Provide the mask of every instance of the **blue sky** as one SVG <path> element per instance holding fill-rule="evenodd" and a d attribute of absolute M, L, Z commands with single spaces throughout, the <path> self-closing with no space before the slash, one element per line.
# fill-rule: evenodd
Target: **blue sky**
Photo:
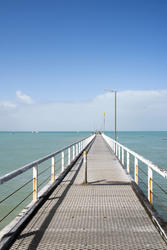
<path fill-rule="evenodd" d="M 88 102 L 100 95 L 104 93 L 104 88 L 111 88 L 122 92 L 129 90 L 138 91 L 143 90 L 167 90 L 167 0 L 119 0 L 115 1 L 97 0 L 55 1 L 46 0 L 30 1 L 21 0 L 9 1 L 7 0 L 0 3 L 0 84 L 1 88 L 0 95 L 0 102 L 11 103 L 16 105 L 19 97 L 16 91 L 21 91 L 22 95 L 30 97 L 33 101 L 28 103 L 77 102 Z"/>

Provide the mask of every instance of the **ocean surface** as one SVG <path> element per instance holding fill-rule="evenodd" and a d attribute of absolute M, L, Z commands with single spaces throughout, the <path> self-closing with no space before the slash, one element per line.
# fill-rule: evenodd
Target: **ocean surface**
<path fill-rule="evenodd" d="M 0 176 L 4 176 L 3 175 L 21 167 L 33 161 L 43 157 L 60 149 L 90 135 L 92 132 L 40 132 L 36 133 L 28 132 L 0 132 Z"/>
<path fill-rule="evenodd" d="M 62 148 L 91 134 L 91 132 L 40 132 L 36 133 L 28 132 L 0 132 L 0 177 L 31 162 L 45 156 Z M 143 131 L 145 132 L 117 132 L 117 140 L 122 144 L 153 162 L 155 164 L 162 168 L 167 170 L 167 131 L 153 132 Z M 15 190 L 26 181 L 32 178 L 32 170 L 31 170 L 11 181 L 0 186 L 1 192 L 1 196 L 0 201 L 7 195 L 8 195 Z M 2 203 L 0 202 L 0 221 L 8 209 L 9 212 L 20 200 L 22 196 L 24 197 L 32 191 L 32 182 L 30 182 L 29 186 L 17 193 L 17 195 Z M 155 207 L 164 220 L 167 221 L 167 204 L 166 202 L 167 198 L 165 193 L 153 187 L 156 195 L 161 201 L 163 206 L 160 206 L 160 202 L 155 199 L 154 202 Z M 32 195 L 16 209 L 14 213 L 8 215 L 0 224 L 0 229 L 10 222 L 32 199 Z M 139 185 L 145 194 L 147 195 L 147 176 L 143 176 L 144 183 L 139 181 Z M 167 181 L 154 174 L 155 180 L 163 185 L 164 189 L 167 190 Z M 134 175 L 133 161 L 131 158 L 131 175 Z M 110 132 L 105 132 L 105 134 L 113 138 L 114 138 L 114 133 Z M 147 166 L 141 166 L 146 173 L 147 171 Z M 51 164 L 49 160 L 47 167 Z M 40 167 L 46 168 L 46 165 Z"/>
<path fill-rule="evenodd" d="M 160 168 L 167 170 L 167 131 L 140 131 L 136 132 L 117 132 L 117 141 L 145 158 L 149 160 Z M 153 170 L 153 203 L 154 207 L 158 212 L 165 222 L 167 222 L 167 180 L 158 174 Z M 139 178 L 138 179 L 139 183 L 138 184 L 140 188 L 147 197 L 148 193 L 148 170 L 147 166 L 139 161 L 138 163 L 139 167 L 138 170 L 138 174 Z M 134 180 L 134 157 L 130 157 L 130 175 Z M 114 139 L 114 133 L 106 132 L 106 134 Z M 125 170 L 126 168 L 126 155 L 125 153 Z"/>
<path fill-rule="evenodd" d="M 137 132 L 117 132 L 117 138 L 118 142 L 124 145 L 130 149 L 143 156 L 147 159 L 151 161 L 155 164 L 164 169 L 167 170 L 167 131 L 150 131 L 152 132 L 144 131 L 142 131 Z M 114 140 L 114 133 L 106 132 L 105 134 L 113 138 Z"/>

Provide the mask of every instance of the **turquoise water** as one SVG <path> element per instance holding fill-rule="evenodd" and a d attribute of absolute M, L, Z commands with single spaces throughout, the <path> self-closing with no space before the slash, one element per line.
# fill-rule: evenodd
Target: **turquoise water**
<path fill-rule="evenodd" d="M 124 145 L 130 149 L 143 156 L 147 159 L 151 161 L 159 167 L 167 171 L 167 131 L 146 132 L 118 132 L 117 134 L 118 138 L 117 139 L 120 143 Z M 165 221 L 167 221 L 167 180 L 158 174 L 153 170 L 153 203 L 154 207 Z M 148 169 L 146 165 L 139 161 L 139 170 L 138 174 L 139 178 L 139 186 L 146 196 L 148 195 L 148 191 L 147 187 L 148 183 Z M 130 157 L 130 174 L 134 180 L 134 157 Z M 114 138 L 114 134 L 107 132 L 106 135 L 110 136 L 110 137 Z M 126 153 L 125 155 L 125 161 L 126 163 Z M 125 163 L 125 169 L 127 167 Z"/>
<path fill-rule="evenodd" d="M 158 131 L 152 132 L 145 131 L 141 132 L 118 132 L 117 135 L 117 141 L 124 145 L 136 152 L 160 167 L 160 168 L 167 169 L 167 131 Z M 106 134 L 114 139 L 114 133 L 106 132 Z"/>
<path fill-rule="evenodd" d="M 37 133 L 27 132 L 0 132 L 0 176 L 10 172 L 26 164 L 45 156 L 62 148 L 72 143 L 90 135 L 90 132 L 41 132 Z"/>
<path fill-rule="evenodd" d="M 25 132 L 0 132 L 0 177 L 25 165 L 26 164 L 43 157 L 60 149 L 65 147 L 90 135 L 90 132 L 41 132 L 37 133 Z M 21 175 L 0 186 L 0 221 L 11 210 L 15 207 L 14 211 L 5 218 L 0 224 L 0 230 L 6 225 L 27 205 L 32 201 L 32 168 Z M 39 165 L 38 170 L 39 179 L 38 186 L 39 191 L 50 181 L 51 173 L 51 161 L 50 159 Z M 56 158 L 56 175 L 61 171 L 61 155 L 59 154 Z M 5 201 L 1 203 L 2 200 L 27 182 L 28 181 L 30 182 L 15 194 Z M 67 151 L 65 151 L 65 165 L 67 162 Z M 17 208 L 16 206 L 20 201 L 24 201 Z M 71 154 L 72 157 L 72 151 Z"/>
<path fill-rule="evenodd" d="M 23 166 L 24 165 L 47 155 L 60 149 L 91 134 L 88 132 L 41 132 L 37 133 L 25 132 L 0 132 L 0 176 L 1 176 Z M 167 170 L 167 132 L 118 132 L 118 141 L 124 145 L 148 159 L 160 167 Z M 1 192 L 0 200 L 23 184 L 29 179 L 31 181 L 26 187 L 22 189 L 13 197 L 1 204 L 0 205 L 0 218 L 2 218 L 6 212 L 12 209 L 18 202 L 23 196 L 23 198 L 30 194 L 30 196 L 10 215 L 0 224 L 0 228 L 2 228 L 12 220 L 32 199 L 32 180 L 32 169 L 10 181 L 0 186 Z M 167 221 L 167 199 L 166 194 L 157 188 L 157 185 L 153 185 L 153 190 L 156 196 L 162 203 L 163 209 L 160 202 L 154 199 L 154 206 L 162 217 Z M 40 189 L 50 180 L 50 159 L 48 161 L 40 165 L 39 173 L 46 169 L 48 169 L 45 173 L 40 176 Z M 139 186 L 147 196 L 147 176 L 141 174 L 139 168 L 139 173 L 143 181 L 139 180 Z M 157 182 L 162 184 L 165 190 L 167 190 L 166 180 L 159 176 L 153 173 L 153 177 Z M 134 159 L 131 159 L 131 167 L 130 172 L 133 178 L 134 174 Z M 60 170 L 61 166 L 60 167 L 61 159 L 57 158 L 57 174 Z M 147 167 L 139 163 L 140 167 L 147 173 Z M 114 133 L 106 132 L 106 134 L 114 139 Z M 126 154 L 125 159 L 126 161 Z"/>

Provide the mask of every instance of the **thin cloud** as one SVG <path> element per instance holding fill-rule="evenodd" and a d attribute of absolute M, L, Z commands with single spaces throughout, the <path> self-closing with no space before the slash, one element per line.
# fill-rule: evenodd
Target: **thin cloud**
<path fill-rule="evenodd" d="M 23 94 L 19 89 L 17 92 L 16 90 L 16 95 L 20 102 L 21 101 L 22 103 L 29 104 L 33 104 L 34 102 L 31 97 L 25 94 Z"/>
<path fill-rule="evenodd" d="M 0 107 L 3 108 L 10 108 L 11 109 L 16 108 L 17 105 L 11 102 L 7 101 L 1 101 L 0 103 Z"/>
<path fill-rule="evenodd" d="M 106 130 L 114 130 L 114 94 L 110 93 L 106 93 L 97 96 L 90 101 L 86 102 L 68 103 L 64 102 L 42 103 L 35 103 L 32 105 L 24 105 L 18 104 L 16 109 L 12 109 L 9 113 L 3 111 L 3 118 L 0 124 L 0 130 L 4 130 L 6 127 L 10 130 L 60 130 L 85 130 L 104 129 L 104 112 L 106 112 Z M 167 118 L 166 114 L 167 106 L 167 90 L 161 90 L 159 91 L 124 91 L 118 92 L 117 99 L 117 120 L 118 130 L 167 130 Z M 32 102 L 31 98 L 27 100 Z M 24 96 L 21 92 L 21 96 Z"/>

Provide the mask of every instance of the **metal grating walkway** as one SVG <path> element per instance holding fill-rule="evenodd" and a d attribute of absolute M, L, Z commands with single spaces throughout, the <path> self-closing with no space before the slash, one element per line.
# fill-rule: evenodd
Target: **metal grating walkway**
<path fill-rule="evenodd" d="M 76 164 L 60 186 L 56 189 L 16 240 L 11 249 L 18 249 L 22 250 L 27 249 L 52 249 L 60 250 L 81 249 L 117 250 L 154 249 L 167 249 L 167 246 L 152 223 L 150 219 L 132 189 L 128 177 L 112 153 L 108 149 L 101 136 L 98 135 L 88 155 L 88 177 L 89 185 L 82 185 L 83 176 L 83 172 L 80 159 Z"/>

